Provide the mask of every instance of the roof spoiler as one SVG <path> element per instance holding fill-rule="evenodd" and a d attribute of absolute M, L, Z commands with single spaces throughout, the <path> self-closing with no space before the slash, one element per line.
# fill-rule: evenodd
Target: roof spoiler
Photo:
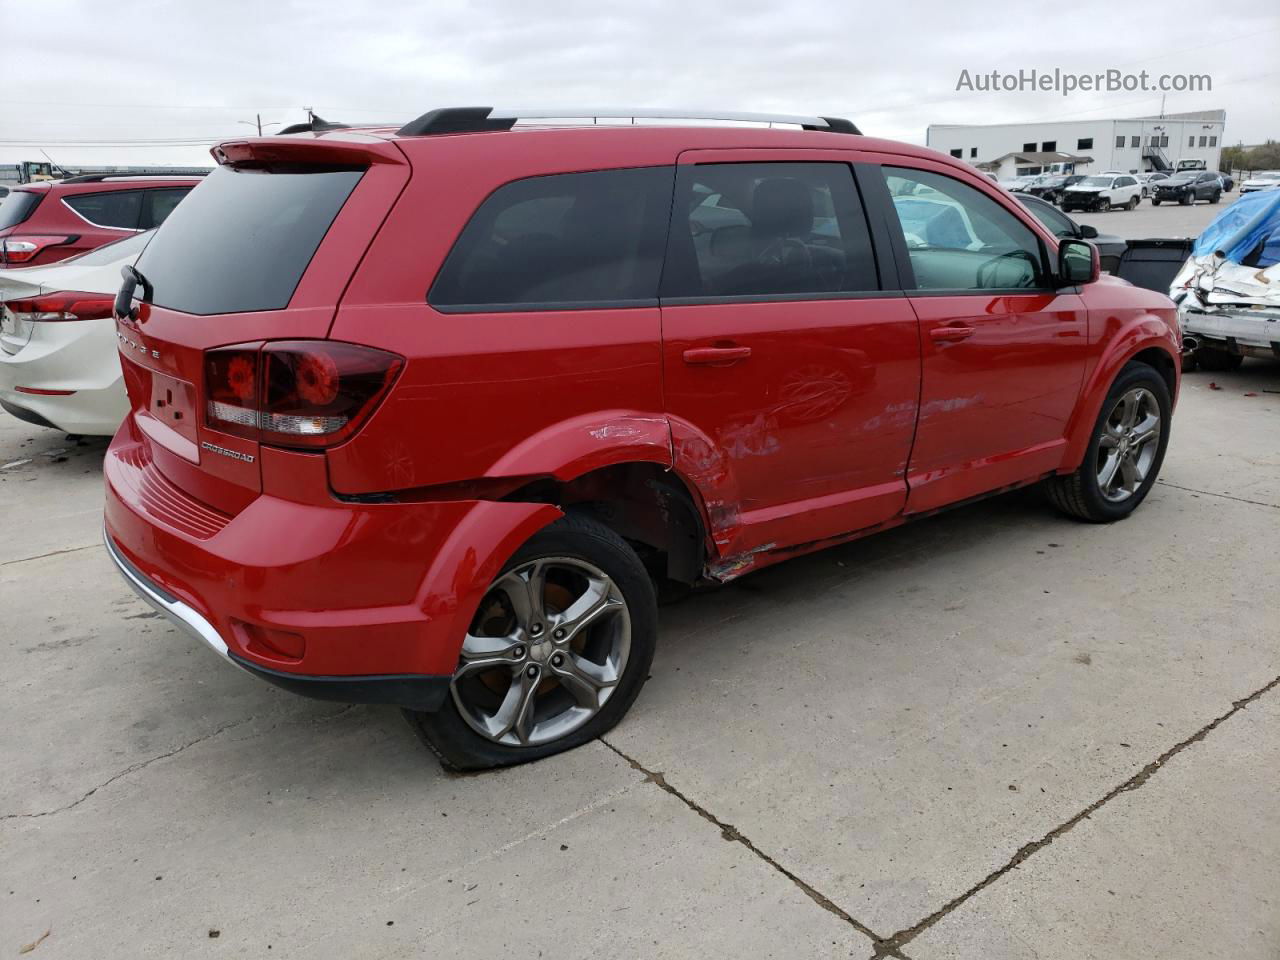
<path fill-rule="evenodd" d="M 398 135 L 405 137 L 456 133 L 510 130 L 519 120 L 550 119 L 569 119 L 598 121 L 602 119 L 629 120 L 633 123 L 638 119 L 708 120 L 719 121 L 795 125 L 807 130 L 859 135 L 860 131 L 850 120 L 836 117 L 783 115 L 726 111 L 672 110 L 637 108 L 565 108 L 517 110 L 488 107 L 453 107 L 433 109 L 399 128 Z"/>

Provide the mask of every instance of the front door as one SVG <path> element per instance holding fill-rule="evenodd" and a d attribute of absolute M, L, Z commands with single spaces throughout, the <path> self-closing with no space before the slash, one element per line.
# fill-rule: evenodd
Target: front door
<path fill-rule="evenodd" d="M 901 292 L 882 292 L 865 213 L 847 155 L 840 151 L 706 150 L 681 155 L 661 299 L 665 404 L 671 421 L 676 468 L 698 485 L 706 499 L 713 534 L 723 556 L 805 543 L 876 525 L 901 513 L 907 493 L 904 478 L 914 425 L 919 383 L 919 344 L 915 316 Z"/>
<path fill-rule="evenodd" d="M 908 514 L 927 511 L 1049 473 L 1061 464 L 1068 421 L 1080 393 L 1088 341 L 1087 314 L 1082 299 L 1071 289 L 1055 290 L 1044 247 L 1037 233 L 996 199 L 955 177 L 933 170 L 887 166 L 880 169 L 899 223 L 910 269 L 904 283 L 920 323 L 923 357 L 920 417 L 910 462 Z"/>

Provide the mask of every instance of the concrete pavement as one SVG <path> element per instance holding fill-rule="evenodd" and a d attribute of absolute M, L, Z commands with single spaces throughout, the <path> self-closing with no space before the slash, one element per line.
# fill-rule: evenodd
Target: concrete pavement
<path fill-rule="evenodd" d="M 0 417 L 0 661 L 4 695 L 0 702 L 0 953 L 32 948 L 31 957 L 743 957 L 1275 957 L 1280 954 L 1280 817 L 1275 772 L 1280 755 L 1280 604 L 1271 588 L 1280 523 L 1280 393 L 1280 365 L 1248 361 L 1239 373 L 1188 375 L 1161 483 L 1133 518 L 1106 528 L 1060 519 L 1031 492 L 999 498 L 777 567 L 663 610 L 659 657 L 631 716 L 602 742 L 525 768 L 467 777 L 444 775 L 393 711 L 297 699 L 233 670 L 155 616 L 119 582 L 99 548 L 101 442 L 69 446 L 62 436 Z"/>

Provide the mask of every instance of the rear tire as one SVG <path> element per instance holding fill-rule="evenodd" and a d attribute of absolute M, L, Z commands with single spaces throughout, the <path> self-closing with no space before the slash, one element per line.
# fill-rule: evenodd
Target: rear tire
<path fill-rule="evenodd" d="M 403 710 L 405 718 L 447 769 L 472 770 L 524 763 L 571 749 L 605 734 L 626 714 L 647 678 L 656 644 L 657 620 L 654 587 L 637 553 L 611 529 L 587 516 L 569 513 L 533 536 L 513 555 L 489 589 L 470 628 L 462 656 L 447 699 L 437 713 Z M 532 607 L 519 607 L 526 597 L 538 597 Z"/>
<path fill-rule="evenodd" d="M 1220 201 L 1221 197 L 1221 191 L 1216 192 L 1211 196 L 1210 201 L 1211 204 L 1216 204 Z"/>
<path fill-rule="evenodd" d="M 1077 519 L 1097 523 L 1109 523 L 1127 517 L 1145 498 L 1156 479 L 1167 447 L 1172 407 L 1168 386 L 1161 375 L 1149 365 L 1135 361 L 1127 365 L 1116 378 L 1103 404 L 1082 463 L 1073 474 L 1051 478 L 1045 485 L 1049 498 L 1060 511 Z M 1149 444 L 1156 444 L 1153 453 L 1148 450 Z M 1146 433 L 1141 433 L 1144 424 L 1148 424 Z M 1147 436 L 1145 440 L 1134 440 L 1138 436 Z M 1132 462 L 1132 472 L 1124 465 Z"/>
<path fill-rule="evenodd" d="M 1228 372 L 1238 370 L 1243 362 L 1244 356 L 1215 348 L 1202 345 L 1195 352 L 1196 361 L 1201 369 L 1210 372 Z"/>
<path fill-rule="evenodd" d="M 1140 196 L 1136 195 L 1131 198 L 1128 204 L 1128 209 L 1131 211 L 1135 210 L 1139 205 L 1140 203 Z"/>

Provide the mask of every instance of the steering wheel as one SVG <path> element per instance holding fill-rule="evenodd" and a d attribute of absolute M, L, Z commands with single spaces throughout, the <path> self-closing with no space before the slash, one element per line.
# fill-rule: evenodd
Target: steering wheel
<path fill-rule="evenodd" d="M 1039 264 L 1038 259 L 1027 251 L 1018 249 L 997 256 L 982 264 L 978 269 L 976 275 L 977 285 L 981 290 L 989 287 L 988 280 L 991 274 L 998 270 L 1001 261 L 1010 260 L 1022 260 L 1030 264 L 1031 268 L 1030 274 L 1024 278 L 1024 282 L 1017 285 L 1025 287 L 1033 285 Z"/>

